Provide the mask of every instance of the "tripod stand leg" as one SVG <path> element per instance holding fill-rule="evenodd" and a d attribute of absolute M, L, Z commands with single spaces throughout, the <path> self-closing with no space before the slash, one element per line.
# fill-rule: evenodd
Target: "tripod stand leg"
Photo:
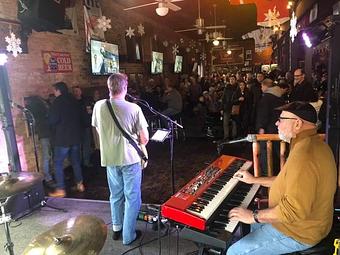
<path fill-rule="evenodd" d="M 67 212 L 67 210 L 63 208 L 61 208 L 47 204 L 47 200 L 43 200 L 42 202 L 41 200 L 41 206 L 43 207 L 47 207 L 58 211 Z"/>
<path fill-rule="evenodd" d="M 4 224 L 6 236 L 7 242 L 4 247 L 6 251 L 8 250 L 10 255 L 14 255 L 13 247 L 14 245 L 11 240 L 9 229 L 9 225 L 8 222 L 5 222 Z"/>

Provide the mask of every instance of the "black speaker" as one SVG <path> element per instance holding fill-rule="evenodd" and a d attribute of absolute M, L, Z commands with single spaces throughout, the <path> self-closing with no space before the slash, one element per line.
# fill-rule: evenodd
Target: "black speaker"
<path fill-rule="evenodd" d="M 59 29 L 64 28 L 65 24 L 65 0 L 22 0 L 18 2 L 18 17 L 22 22 L 25 27 L 39 31 L 49 31 L 53 32 Z"/>
<path fill-rule="evenodd" d="M 10 213 L 12 219 L 16 219 L 20 218 L 38 208 L 43 205 L 45 195 L 42 181 L 36 184 L 26 191 L 24 192 L 19 193 L 16 195 L 10 198 L 8 202 L 5 207 L 5 213 Z"/>

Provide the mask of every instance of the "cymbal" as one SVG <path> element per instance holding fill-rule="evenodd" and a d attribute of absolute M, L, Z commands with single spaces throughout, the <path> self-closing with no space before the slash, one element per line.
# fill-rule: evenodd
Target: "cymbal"
<path fill-rule="evenodd" d="M 37 183 L 41 181 L 42 181 L 43 177 L 41 174 L 34 172 L 35 173 L 29 172 L 19 172 L 17 173 L 11 173 L 8 175 L 1 175 L 0 178 L 0 199 L 4 199 L 10 196 L 12 196 L 21 192 L 26 191 Z"/>
<path fill-rule="evenodd" d="M 22 255 L 95 255 L 99 253 L 105 242 L 107 235 L 107 228 L 103 220 L 94 216 L 88 215 L 81 215 L 61 222 L 55 225 L 49 230 L 41 234 L 34 239 L 24 251 Z"/>

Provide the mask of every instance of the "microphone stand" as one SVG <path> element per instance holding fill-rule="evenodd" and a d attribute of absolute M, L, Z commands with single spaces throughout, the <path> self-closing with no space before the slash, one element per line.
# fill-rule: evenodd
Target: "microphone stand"
<path fill-rule="evenodd" d="M 174 125 L 178 126 L 179 128 L 183 129 L 183 126 L 178 123 L 174 121 L 169 117 L 161 113 L 150 106 L 147 101 L 133 97 L 134 96 L 127 95 L 127 97 L 137 102 L 147 108 L 154 114 L 166 120 L 167 120 L 170 131 L 169 146 L 170 144 L 170 161 L 171 177 L 171 181 L 172 195 L 175 194 L 175 186 L 174 167 Z"/>
<path fill-rule="evenodd" d="M 39 164 L 37 147 L 35 133 L 35 120 L 34 116 L 30 110 L 26 108 L 22 109 L 21 109 L 25 116 L 27 121 L 28 121 L 31 135 L 32 137 L 33 146 L 34 150 L 35 161 L 37 172 L 40 172 Z"/>
<path fill-rule="evenodd" d="M 217 143 L 217 151 L 218 155 L 221 155 L 221 152 L 225 144 L 231 144 L 243 142 L 256 142 L 257 140 L 257 135 L 255 134 L 249 134 L 244 138 L 235 140 L 227 141 L 223 140 L 219 142 L 215 142 Z"/>

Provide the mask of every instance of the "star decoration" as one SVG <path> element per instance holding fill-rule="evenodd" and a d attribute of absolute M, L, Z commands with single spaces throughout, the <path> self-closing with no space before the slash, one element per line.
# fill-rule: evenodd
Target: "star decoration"
<path fill-rule="evenodd" d="M 172 51 L 173 55 L 177 55 L 179 51 L 179 47 L 176 43 L 172 48 Z"/>
<path fill-rule="evenodd" d="M 97 19 L 97 28 L 105 32 L 106 31 L 109 29 L 111 29 L 111 24 L 110 26 L 111 20 L 112 19 L 107 19 L 106 16 L 101 16 L 101 17 Z"/>
<path fill-rule="evenodd" d="M 20 47 L 21 43 L 21 40 L 18 38 L 16 38 L 15 34 L 11 32 L 10 35 L 10 37 L 6 36 L 5 39 L 5 40 L 8 44 L 6 48 L 8 52 L 12 52 L 14 57 L 17 57 L 18 53 L 22 53 L 22 48 Z"/>
<path fill-rule="evenodd" d="M 264 14 L 266 18 L 265 17 L 265 21 L 268 21 L 268 26 L 270 27 L 280 25 L 280 23 L 278 19 L 280 15 L 281 14 L 277 11 L 276 10 L 276 5 L 273 10 L 273 12 L 270 8 L 268 11 L 269 12 Z"/>
<path fill-rule="evenodd" d="M 142 36 L 146 33 L 145 32 L 143 24 L 139 24 L 137 27 L 137 30 L 140 35 L 141 36 Z"/>
<path fill-rule="evenodd" d="M 290 33 L 291 41 L 294 42 L 295 38 L 297 35 L 297 26 L 296 28 L 297 21 L 297 17 L 295 16 L 295 12 L 293 12 L 292 15 L 292 17 L 290 21 Z"/>
<path fill-rule="evenodd" d="M 169 44 L 167 40 L 165 40 L 164 42 L 163 40 L 163 45 L 164 47 L 168 47 Z"/>
<path fill-rule="evenodd" d="M 136 35 L 134 33 L 135 29 L 132 29 L 130 26 L 126 31 L 125 29 L 126 33 L 126 37 L 127 35 L 131 40 L 131 36 L 132 37 Z"/>

